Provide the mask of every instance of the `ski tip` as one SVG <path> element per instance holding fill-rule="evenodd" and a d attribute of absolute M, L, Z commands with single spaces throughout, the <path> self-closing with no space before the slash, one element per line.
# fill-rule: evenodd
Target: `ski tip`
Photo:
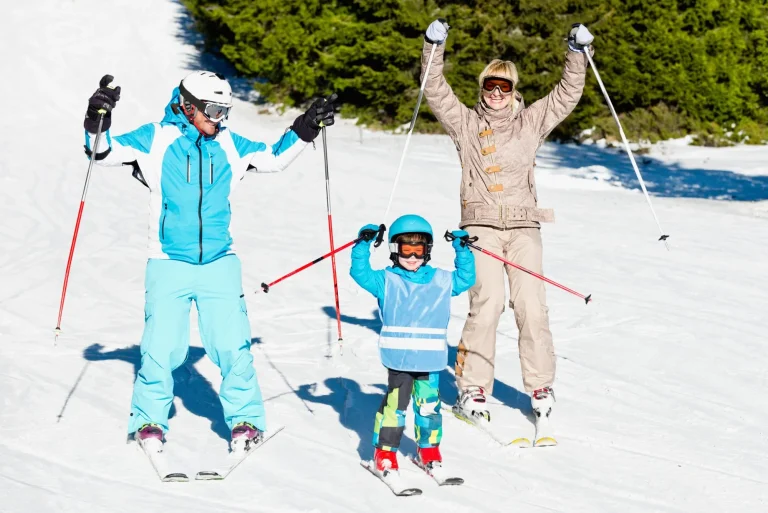
<path fill-rule="evenodd" d="M 188 482 L 189 478 L 186 474 L 182 473 L 169 473 L 162 478 L 162 482 Z"/>
<path fill-rule="evenodd" d="M 223 476 L 216 471 L 201 471 L 196 474 L 195 479 L 198 480 L 222 480 Z"/>
<path fill-rule="evenodd" d="M 534 445 L 536 446 L 534 447 L 542 447 L 555 446 L 558 444 L 555 438 L 551 437 L 543 437 L 541 438 L 536 440 Z"/>
<path fill-rule="evenodd" d="M 521 438 L 517 438 L 511 441 L 509 445 L 516 447 L 523 448 L 527 448 L 531 447 L 531 442 L 528 438 L 522 437 Z"/>

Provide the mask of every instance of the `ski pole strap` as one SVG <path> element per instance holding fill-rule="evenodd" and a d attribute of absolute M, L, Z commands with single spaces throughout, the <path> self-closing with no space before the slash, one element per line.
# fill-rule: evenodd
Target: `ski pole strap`
<path fill-rule="evenodd" d="M 382 244 L 384 235 L 386 228 L 384 224 L 382 223 L 379 227 L 376 238 L 374 243 L 374 247 L 378 247 Z"/>

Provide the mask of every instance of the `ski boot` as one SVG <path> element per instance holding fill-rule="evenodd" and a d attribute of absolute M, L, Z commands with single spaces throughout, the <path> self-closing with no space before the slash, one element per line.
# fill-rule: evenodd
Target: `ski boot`
<path fill-rule="evenodd" d="M 233 427 L 231 437 L 231 443 L 230 445 L 232 452 L 245 451 L 249 450 L 252 445 L 259 443 L 262 437 L 262 432 L 250 423 L 246 422 L 241 422 Z"/>
<path fill-rule="evenodd" d="M 552 446 L 557 445 L 550 423 L 550 417 L 555 399 L 554 393 L 552 387 L 545 387 L 533 391 L 531 401 L 533 412 L 535 416 L 535 439 L 534 446 L 540 447 L 543 446 Z"/>
<path fill-rule="evenodd" d="M 456 405 L 452 409 L 455 415 L 464 417 L 468 419 L 483 420 L 490 423 L 490 413 L 487 408 L 486 396 L 484 388 L 477 386 L 469 386 L 462 391 Z"/>
<path fill-rule="evenodd" d="M 399 469 L 397 459 L 397 453 L 394 451 L 385 450 L 377 447 L 374 453 L 374 461 L 377 470 L 385 476 L 390 472 L 394 472 L 399 474 Z"/>
<path fill-rule="evenodd" d="M 439 446 L 433 446 L 431 447 L 417 448 L 417 453 L 419 462 L 429 473 L 433 469 L 442 466 L 442 458 L 440 453 Z"/>
<path fill-rule="evenodd" d="M 145 441 L 149 439 L 156 439 L 162 442 L 164 434 L 161 426 L 157 424 L 145 424 L 138 429 L 135 435 L 135 438 L 140 441 Z"/>
<path fill-rule="evenodd" d="M 142 448 L 144 451 L 153 452 L 162 452 L 164 435 L 162 427 L 160 425 L 151 423 L 142 425 L 135 433 L 134 438 Z"/>

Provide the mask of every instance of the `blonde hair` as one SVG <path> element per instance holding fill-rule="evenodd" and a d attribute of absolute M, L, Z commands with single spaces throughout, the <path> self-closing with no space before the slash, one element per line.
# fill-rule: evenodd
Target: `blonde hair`
<path fill-rule="evenodd" d="M 487 77 L 494 77 L 505 78 L 512 81 L 514 89 L 516 89 L 519 78 L 517 69 L 514 63 L 510 61 L 505 61 L 498 59 L 494 59 L 484 69 L 479 76 L 478 83 L 480 88 L 482 88 L 483 82 Z"/>

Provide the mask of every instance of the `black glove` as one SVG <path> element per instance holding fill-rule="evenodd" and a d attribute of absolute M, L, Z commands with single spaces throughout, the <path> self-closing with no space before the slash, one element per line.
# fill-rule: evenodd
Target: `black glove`
<path fill-rule="evenodd" d="M 112 75 L 105 75 L 100 81 L 98 90 L 91 96 L 89 100 L 84 122 L 84 128 L 89 132 L 95 134 L 98 129 L 99 119 L 101 110 L 105 111 L 102 126 L 102 132 L 107 131 L 111 125 L 111 112 L 120 98 L 121 86 L 114 86 L 110 85 L 114 78 Z"/>
<path fill-rule="evenodd" d="M 368 242 L 373 241 L 376 237 L 380 228 L 374 224 L 369 224 L 360 229 L 358 236 L 362 241 Z"/>
<path fill-rule="evenodd" d="M 337 98 L 335 93 L 327 98 L 322 98 L 315 100 L 305 113 L 296 118 L 291 128 L 304 142 L 312 142 L 318 135 L 321 127 L 333 125 Z"/>

